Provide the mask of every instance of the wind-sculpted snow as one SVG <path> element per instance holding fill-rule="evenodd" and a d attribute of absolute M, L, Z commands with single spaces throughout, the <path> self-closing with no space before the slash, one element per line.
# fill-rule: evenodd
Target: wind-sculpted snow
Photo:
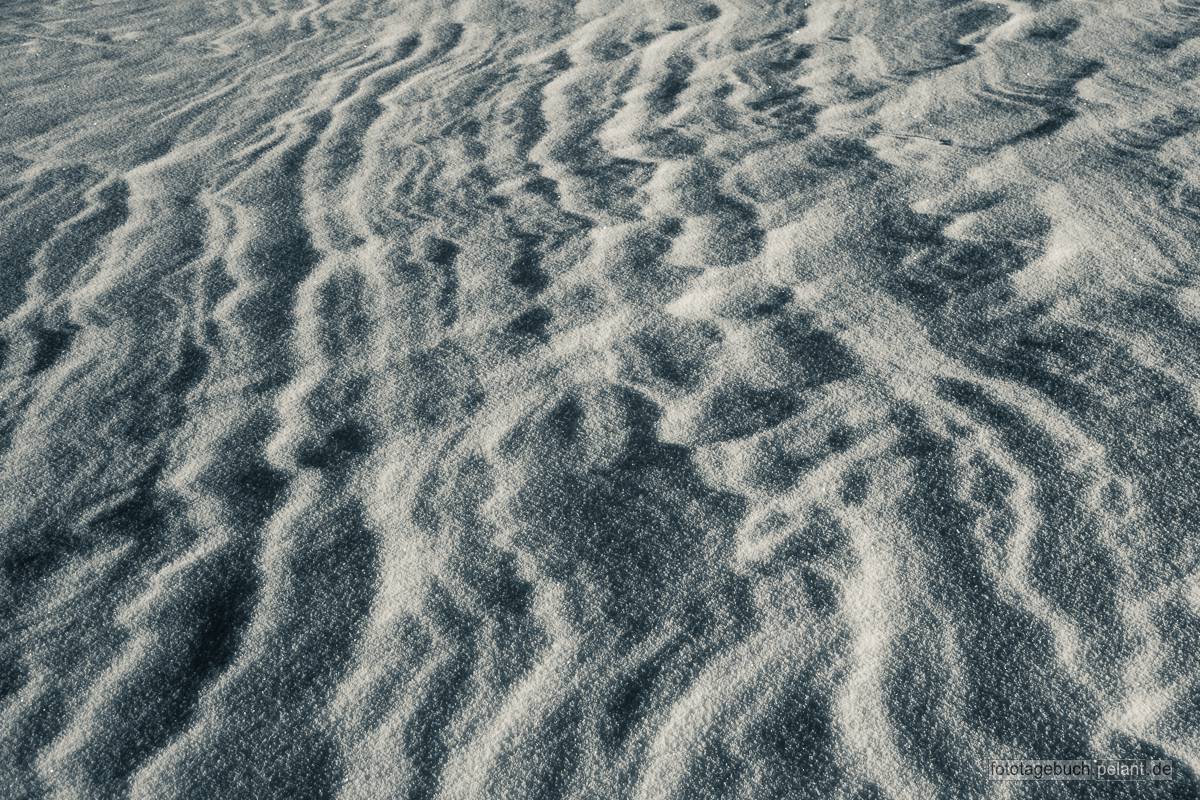
<path fill-rule="evenodd" d="M 1200 797 L 1200 3 L 1182 0 L 963 1 L 413 0 L 11 1 L 0 6 L 0 789 L 4 798 L 288 798 L 523 799 Z M 990 758 L 1168 758 L 1175 780 L 1126 784 L 989 781 Z"/>

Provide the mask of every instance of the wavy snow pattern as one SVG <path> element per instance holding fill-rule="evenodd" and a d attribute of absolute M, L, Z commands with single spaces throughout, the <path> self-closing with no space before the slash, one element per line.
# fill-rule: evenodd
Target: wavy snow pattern
<path fill-rule="evenodd" d="M 1192 77 L 1200 52 L 1200 6 L 1190 1 L 727 1 L 309 0 L 90 4 L 9 2 L 0 13 L 0 254 L 0 615 L 0 787 L 8 798 L 839 798 L 1196 797 L 1200 792 L 1200 252 L 1200 94 Z M 1170 757 L 1181 775 L 1169 784 L 989 783 L 988 758 Z"/>

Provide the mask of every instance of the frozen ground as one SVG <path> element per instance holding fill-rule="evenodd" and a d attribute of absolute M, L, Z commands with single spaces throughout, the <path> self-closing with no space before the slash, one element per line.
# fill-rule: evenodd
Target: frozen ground
<path fill-rule="evenodd" d="M 592 0 L 4 1 L 0 22 L 0 796 L 26 798 L 830 799 L 1200 797 L 1200 2 L 1186 0 L 688 2 Z M 1162 784 L 989 783 L 989 758 L 1167 757 L 1181 776 Z"/>

